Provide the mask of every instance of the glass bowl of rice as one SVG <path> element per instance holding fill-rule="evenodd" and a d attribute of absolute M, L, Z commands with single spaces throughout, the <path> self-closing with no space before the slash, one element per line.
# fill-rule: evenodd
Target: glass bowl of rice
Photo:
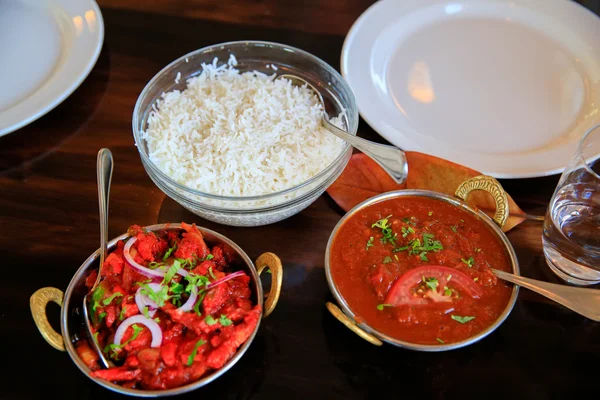
<path fill-rule="evenodd" d="M 214 45 L 189 53 L 174 61 L 154 76 L 141 93 L 135 106 L 132 124 L 134 139 L 145 170 L 156 185 L 166 194 L 184 207 L 202 218 L 232 226 L 257 226 L 277 222 L 298 213 L 314 202 L 341 173 L 347 164 L 352 152 L 351 146 L 325 130 L 320 123 L 324 111 L 336 126 L 356 136 L 358 124 L 358 111 L 351 89 L 336 70 L 320 59 L 302 50 L 285 45 L 258 41 L 241 41 Z M 283 74 L 291 74 L 301 77 L 318 89 L 324 98 L 325 111 L 309 88 L 294 86 L 288 79 L 276 77 Z"/>

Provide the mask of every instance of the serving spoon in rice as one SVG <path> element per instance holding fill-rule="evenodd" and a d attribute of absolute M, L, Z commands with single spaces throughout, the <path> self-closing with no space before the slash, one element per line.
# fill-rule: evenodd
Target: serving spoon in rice
<path fill-rule="evenodd" d="M 304 79 L 295 75 L 287 74 L 277 75 L 276 79 L 287 79 L 295 86 L 305 86 L 313 91 L 320 102 L 323 109 L 322 126 L 331 133 L 360 150 L 380 165 L 396 183 L 400 184 L 404 182 L 408 173 L 408 163 L 404 152 L 395 146 L 381 144 L 369 141 L 350 134 L 339 128 L 330 122 L 325 111 L 325 102 L 320 92 L 311 84 Z"/>

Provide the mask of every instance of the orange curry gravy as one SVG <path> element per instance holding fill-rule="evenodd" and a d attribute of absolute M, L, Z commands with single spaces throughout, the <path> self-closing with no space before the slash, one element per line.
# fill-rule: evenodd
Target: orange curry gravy
<path fill-rule="evenodd" d="M 349 218 L 341 227 L 332 244 L 330 259 L 331 273 L 338 290 L 358 319 L 363 319 L 370 327 L 397 339 L 418 344 L 437 344 L 458 342 L 473 336 L 491 326 L 507 306 L 512 288 L 494 276 L 489 267 L 511 272 L 510 261 L 501 242 L 483 221 L 463 210 L 436 199 L 410 196 L 388 200 L 367 207 Z"/>

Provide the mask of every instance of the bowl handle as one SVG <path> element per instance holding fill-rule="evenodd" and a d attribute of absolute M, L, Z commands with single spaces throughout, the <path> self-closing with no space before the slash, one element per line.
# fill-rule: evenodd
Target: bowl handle
<path fill-rule="evenodd" d="M 365 340 L 374 345 L 379 346 L 383 344 L 381 340 L 363 330 L 352 320 L 347 316 L 334 304 L 330 302 L 326 302 L 326 306 L 329 311 L 336 319 L 342 323 L 352 331 Z"/>
<path fill-rule="evenodd" d="M 267 268 L 271 275 L 271 290 L 266 296 L 263 315 L 266 317 L 270 315 L 276 307 L 281 292 L 283 273 L 283 267 L 280 259 L 275 253 L 267 252 L 259 256 L 256 261 L 257 269 L 259 276 Z"/>
<path fill-rule="evenodd" d="M 466 202 L 469 193 L 475 190 L 482 190 L 490 194 L 494 199 L 496 206 L 496 210 L 493 219 L 500 228 L 504 227 L 509 215 L 509 204 L 507 195 L 499 182 L 491 176 L 479 175 L 467 180 L 460 184 L 454 195 Z"/>
<path fill-rule="evenodd" d="M 58 350 L 62 351 L 66 351 L 61 334 L 57 333 L 50 324 L 47 318 L 46 311 L 47 304 L 51 301 L 62 307 L 63 297 L 63 293 L 61 290 L 51 287 L 46 287 L 38 290 L 30 297 L 30 308 L 35 323 L 44 339 L 52 346 Z"/>

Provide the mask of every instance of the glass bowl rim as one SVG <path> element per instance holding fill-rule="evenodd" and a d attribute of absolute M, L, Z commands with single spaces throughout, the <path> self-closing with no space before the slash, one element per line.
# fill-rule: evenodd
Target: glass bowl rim
<path fill-rule="evenodd" d="M 266 194 L 249 196 L 224 196 L 200 191 L 181 184 L 163 172 L 152 162 L 147 154 L 140 148 L 141 132 L 137 127 L 141 112 L 141 101 L 155 84 L 168 70 L 192 57 L 212 50 L 241 45 L 249 45 L 257 47 L 270 47 L 285 51 L 291 51 L 306 57 L 334 76 L 338 77 L 343 87 L 349 95 L 354 118 L 356 122 L 356 129 L 350 128 L 350 121 L 347 114 L 348 109 L 344 107 L 348 129 L 355 132 L 347 132 L 356 135 L 358 128 L 358 112 L 353 92 L 340 73 L 319 57 L 295 47 L 275 42 L 263 41 L 244 40 L 219 43 L 201 48 L 188 53 L 176 59 L 160 70 L 146 85 L 138 97 L 133 111 L 132 122 L 132 128 L 135 144 L 143 161 L 157 178 L 168 183 L 178 189 L 193 195 L 197 195 L 211 199 L 225 201 L 254 201 L 265 200 L 292 193 L 307 186 L 321 178 L 328 176 L 332 170 L 342 162 L 347 152 L 351 150 L 351 145 L 345 141 L 343 150 L 326 168 L 302 183 L 280 191 Z M 282 201 L 278 206 L 288 202 Z"/>

